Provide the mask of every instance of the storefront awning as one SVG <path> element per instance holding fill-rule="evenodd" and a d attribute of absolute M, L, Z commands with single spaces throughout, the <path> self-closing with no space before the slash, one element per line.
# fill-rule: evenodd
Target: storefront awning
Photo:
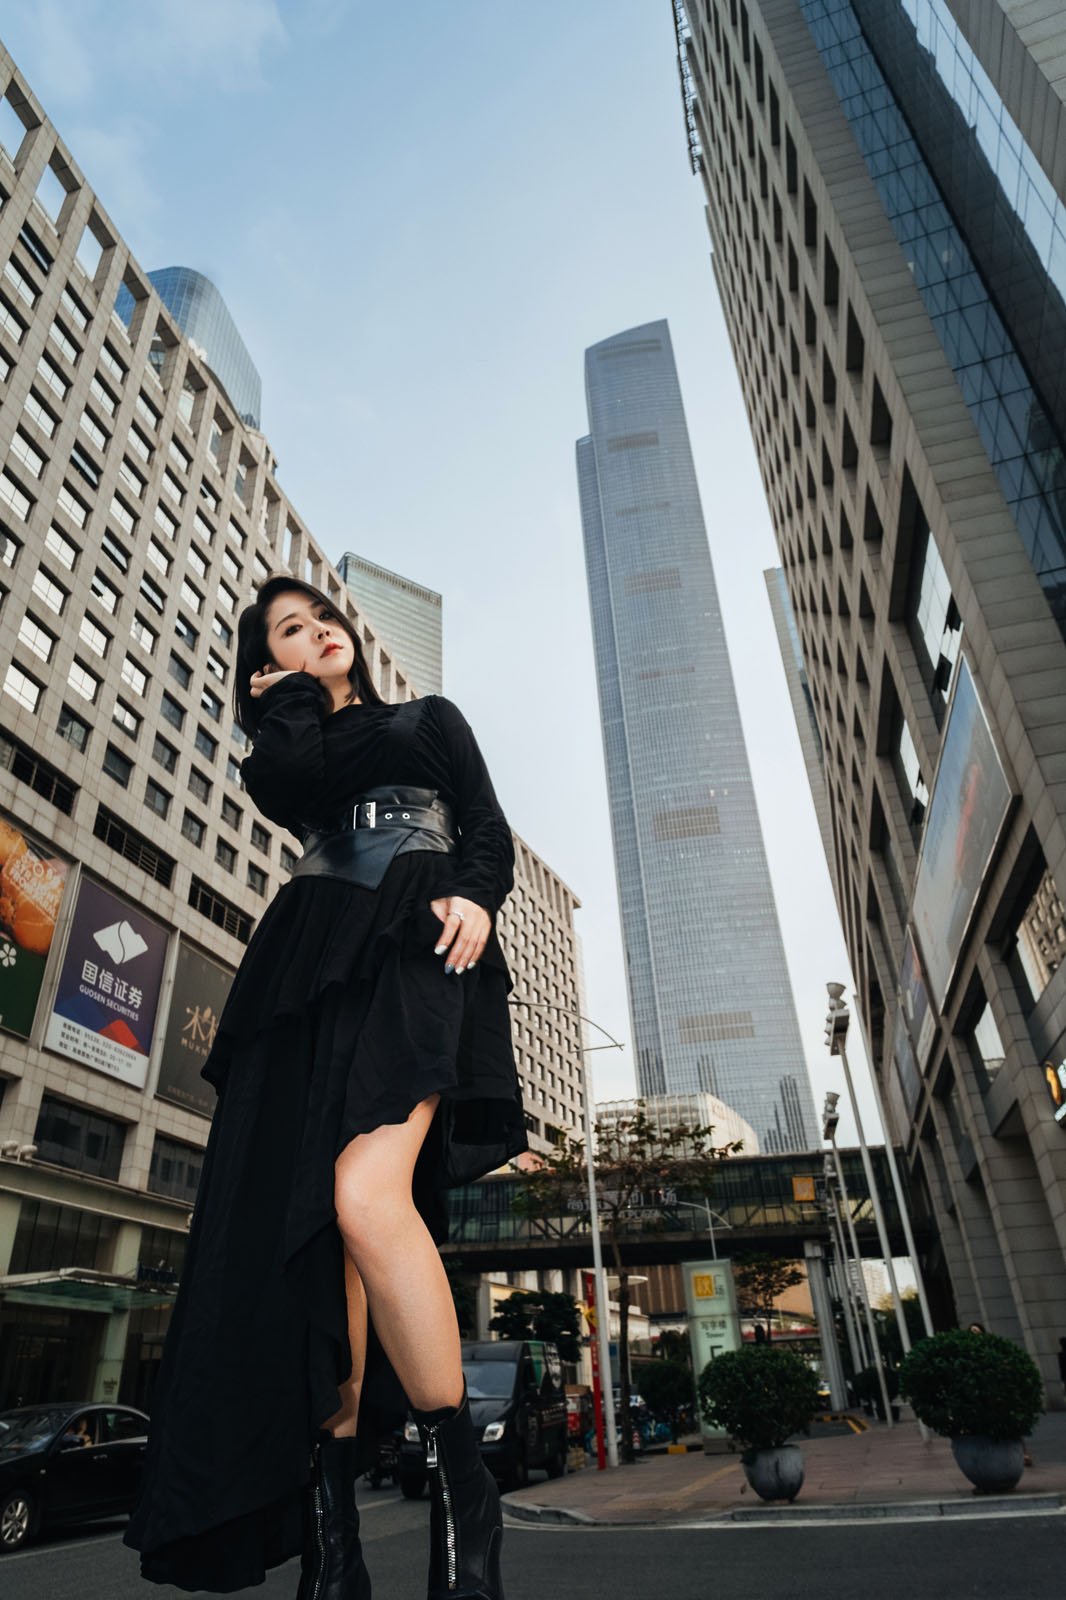
<path fill-rule="evenodd" d="M 156 1306 L 161 1307 L 172 1302 L 177 1284 L 148 1287 L 130 1278 L 86 1269 L 66 1268 L 54 1271 L 0 1276 L 0 1305 L 22 1304 L 71 1310 L 95 1311 L 104 1314 Z"/>

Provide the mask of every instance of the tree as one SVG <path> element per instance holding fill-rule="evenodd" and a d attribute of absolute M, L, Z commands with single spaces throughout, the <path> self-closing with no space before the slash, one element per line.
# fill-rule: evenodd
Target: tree
<path fill-rule="evenodd" d="M 772 1318 L 775 1301 L 782 1293 L 805 1282 L 805 1274 L 794 1261 L 760 1254 L 736 1256 L 734 1263 L 734 1278 L 740 1314 L 750 1316 L 756 1320 L 756 1342 L 760 1342 L 758 1320 L 764 1318 L 764 1337 L 766 1342 L 772 1341 Z"/>
<path fill-rule="evenodd" d="M 691 1341 L 688 1334 L 677 1330 L 667 1329 L 660 1333 L 653 1347 L 653 1354 L 658 1358 L 687 1366 L 692 1369 Z"/>
<path fill-rule="evenodd" d="M 618 1279 L 621 1456 L 628 1462 L 634 1459 L 630 1400 L 631 1384 L 629 1348 L 630 1268 L 624 1246 L 630 1249 L 649 1233 L 684 1226 L 678 1215 L 697 1201 L 702 1209 L 713 1188 L 715 1162 L 741 1150 L 741 1141 L 712 1147 L 713 1127 L 680 1125 L 663 1128 L 648 1118 L 643 1100 L 631 1115 L 596 1121 L 594 1172 L 601 1235 L 610 1252 Z M 542 1166 L 522 1172 L 514 1209 L 549 1232 L 560 1234 L 589 1218 L 584 1143 L 568 1136 L 558 1144 Z M 607 1307 L 598 1309 L 606 1317 Z"/>
<path fill-rule="evenodd" d="M 655 1418 L 670 1425 L 673 1442 L 677 1442 L 679 1431 L 679 1419 L 682 1412 L 693 1404 L 694 1387 L 691 1367 L 673 1360 L 663 1359 L 641 1363 L 636 1375 L 642 1397 Z"/>
<path fill-rule="evenodd" d="M 549 1341 L 556 1345 L 561 1360 L 570 1363 L 579 1362 L 581 1351 L 581 1320 L 579 1307 L 573 1296 L 566 1293 L 537 1290 L 516 1292 L 498 1304 L 496 1313 L 489 1321 L 489 1328 L 505 1339 L 522 1341 L 532 1339 Z"/>

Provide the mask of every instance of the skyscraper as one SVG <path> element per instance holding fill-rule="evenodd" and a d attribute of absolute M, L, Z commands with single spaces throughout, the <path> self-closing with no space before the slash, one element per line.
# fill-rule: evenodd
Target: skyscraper
<path fill-rule="evenodd" d="M 577 465 L 615 855 L 639 1090 L 644 1094 L 708 1092 L 725 1101 L 755 1128 L 764 1151 L 810 1148 L 816 1144 L 814 1112 L 755 801 L 668 327 L 664 320 L 628 330 L 588 349 L 585 370 L 590 435 L 577 444 Z"/>
<path fill-rule="evenodd" d="M 936 1224 L 925 1277 L 942 1321 L 979 1321 L 1026 1344 L 1059 1404 L 1057 1345 L 1066 1321 L 1066 797 L 1066 136 L 1062 79 L 1066 27 L 1061 4 L 994 0 L 676 0 L 688 156 L 703 182 L 715 272 L 772 516 L 817 726 L 829 803 L 835 888 L 870 1053 L 921 1210 Z"/>
<path fill-rule="evenodd" d="M 360 605 L 389 639 L 399 661 L 412 679 L 420 695 L 442 692 L 442 597 L 439 593 L 348 551 L 339 559 L 338 571 Z"/>

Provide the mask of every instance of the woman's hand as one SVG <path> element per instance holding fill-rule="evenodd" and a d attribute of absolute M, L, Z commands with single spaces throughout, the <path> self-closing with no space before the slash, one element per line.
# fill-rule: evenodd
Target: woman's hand
<path fill-rule="evenodd" d="M 430 906 L 443 925 L 434 954 L 449 953 L 444 972 L 451 974 L 453 970 L 458 974 L 475 964 L 483 950 L 491 929 L 491 920 L 487 911 L 476 903 L 459 896 L 432 899 Z"/>
<path fill-rule="evenodd" d="M 291 675 L 294 670 L 306 671 L 307 667 L 305 659 L 300 669 L 278 670 L 272 663 L 268 663 L 265 667 L 252 674 L 250 681 L 250 690 L 252 698 L 259 698 L 271 687 L 285 677 Z"/>

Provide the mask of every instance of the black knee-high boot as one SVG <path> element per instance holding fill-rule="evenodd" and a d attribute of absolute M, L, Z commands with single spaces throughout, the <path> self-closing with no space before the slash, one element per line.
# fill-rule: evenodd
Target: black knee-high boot
<path fill-rule="evenodd" d="M 502 1527 L 499 1492 L 495 1480 L 482 1461 L 465 1391 L 461 1406 L 433 1412 L 413 1412 L 426 1448 L 428 1474 L 431 1492 L 431 1549 L 427 1600 L 504 1600 L 500 1566 Z"/>
<path fill-rule="evenodd" d="M 305 1503 L 304 1544 L 297 1600 L 371 1600 L 371 1587 L 359 1540 L 359 1516 L 355 1501 L 355 1486 L 357 1442 L 355 1438 L 335 1438 L 323 1430 L 313 1449 L 312 1473 Z"/>

